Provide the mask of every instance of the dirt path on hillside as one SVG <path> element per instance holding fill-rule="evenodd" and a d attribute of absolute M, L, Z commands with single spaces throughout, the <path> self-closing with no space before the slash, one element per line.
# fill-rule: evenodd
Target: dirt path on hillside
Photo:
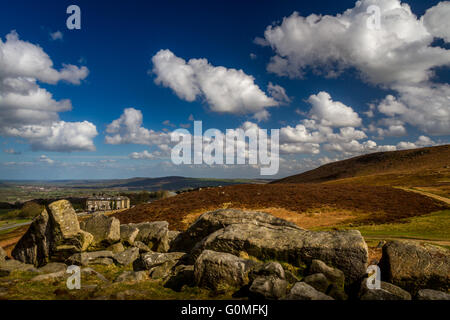
<path fill-rule="evenodd" d="M 405 191 L 409 191 L 417 193 L 434 199 L 445 203 L 450 205 L 450 199 L 445 197 L 440 196 L 435 194 L 423 191 L 410 188 L 402 187 L 397 187 L 395 188 L 401 189 Z"/>

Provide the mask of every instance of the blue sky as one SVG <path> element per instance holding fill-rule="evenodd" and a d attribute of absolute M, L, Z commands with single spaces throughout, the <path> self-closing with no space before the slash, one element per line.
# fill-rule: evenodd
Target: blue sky
<path fill-rule="evenodd" d="M 181 127 L 192 129 L 192 119 L 202 120 L 204 128 L 232 129 L 252 125 L 267 129 L 280 129 L 281 159 L 279 177 L 310 169 L 327 162 L 370 152 L 402 149 L 447 143 L 450 134 L 449 41 L 450 2 L 432 1 L 365 0 L 355 8 L 355 1 L 174 1 L 163 3 L 140 1 L 22 1 L 7 2 L 0 12 L 0 114 L 0 179 L 99 179 L 175 175 L 202 177 L 260 177 L 258 169 L 247 166 L 175 166 L 170 161 L 168 132 Z M 81 30 L 68 30 L 66 7 L 75 3 L 81 8 Z M 380 7 L 381 24 L 377 30 L 369 29 L 365 23 L 369 16 L 365 11 L 370 4 Z M 226 96 L 216 91 L 221 87 L 229 91 Z"/>

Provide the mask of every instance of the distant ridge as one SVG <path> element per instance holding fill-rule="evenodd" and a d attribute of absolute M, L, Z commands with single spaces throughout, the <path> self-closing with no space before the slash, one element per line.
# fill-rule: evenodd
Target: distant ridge
<path fill-rule="evenodd" d="M 360 183 L 372 185 L 396 185 L 400 186 L 425 185 L 430 185 L 438 183 L 450 183 L 450 145 L 446 145 L 408 150 L 385 152 L 380 152 L 359 156 L 345 160 L 335 162 L 324 165 L 319 168 L 271 182 L 272 183 Z"/>

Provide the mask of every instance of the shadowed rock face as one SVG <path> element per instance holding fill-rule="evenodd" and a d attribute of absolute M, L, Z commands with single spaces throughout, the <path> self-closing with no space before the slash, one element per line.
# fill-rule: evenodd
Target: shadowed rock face
<path fill-rule="evenodd" d="M 261 260 L 274 260 L 287 262 L 295 266 L 302 267 L 311 263 L 313 259 L 319 259 L 331 266 L 338 268 L 344 272 L 347 284 L 362 279 L 366 272 L 368 257 L 368 247 L 359 231 L 315 232 L 294 228 L 290 226 L 277 225 L 233 224 L 214 232 L 197 244 L 192 253 L 194 258 L 201 252 L 206 249 L 238 255 L 242 251 Z"/>
<path fill-rule="evenodd" d="M 269 225 L 290 227 L 295 229 L 302 230 L 301 228 L 292 223 L 263 212 L 236 210 L 238 209 L 221 209 L 214 211 L 205 213 L 198 218 L 186 231 L 178 235 L 173 241 L 171 247 L 171 251 L 188 251 L 192 250 L 196 243 L 212 233 L 227 226 L 234 224 L 253 224 L 257 226 Z"/>
<path fill-rule="evenodd" d="M 379 265 L 381 269 L 382 279 L 392 283 L 414 293 L 421 289 L 432 289 L 446 291 L 450 289 L 450 251 L 436 246 L 426 244 L 422 245 L 412 241 L 390 241 L 382 248 L 382 258 Z"/>
<path fill-rule="evenodd" d="M 69 201 L 65 200 L 61 200 L 52 203 L 37 216 L 33 221 L 28 230 L 16 245 L 12 252 L 12 256 L 16 259 L 25 263 L 32 264 L 39 267 L 46 264 L 52 256 L 62 258 L 67 257 L 76 252 L 80 252 L 86 248 L 92 240 L 92 235 L 82 231 L 80 228 L 76 214 Z"/>

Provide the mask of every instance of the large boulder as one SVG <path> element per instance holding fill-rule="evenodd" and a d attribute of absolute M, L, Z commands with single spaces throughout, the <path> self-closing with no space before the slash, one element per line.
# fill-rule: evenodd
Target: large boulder
<path fill-rule="evenodd" d="M 352 283 L 360 280 L 365 275 L 368 261 L 368 247 L 358 230 L 325 232 L 313 232 L 286 225 L 232 224 L 211 234 L 198 243 L 192 252 L 193 260 L 201 252 L 206 249 L 238 255 L 241 251 L 260 260 L 270 260 L 283 261 L 299 267 L 304 267 L 308 265 L 315 259 L 319 259 L 330 265 L 339 269 L 344 272 L 347 283 Z"/>
<path fill-rule="evenodd" d="M 92 239 L 90 234 L 81 230 L 78 221 L 77 216 L 69 201 L 65 200 L 61 200 L 52 203 L 35 218 L 27 231 L 18 242 L 12 252 L 12 256 L 18 260 L 28 264 L 32 264 L 38 267 L 44 265 L 51 259 L 62 260 L 76 252 L 80 252 L 86 249 Z"/>
<path fill-rule="evenodd" d="M 252 224 L 256 226 L 262 225 L 266 226 L 270 225 L 283 227 L 284 226 L 300 230 L 303 230 L 292 223 L 263 212 L 236 210 L 238 209 L 220 209 L 218 210 L 204 213 L 184 232 L 180 233 L 172 242 L 171 247 L 171 251 L 183 251 L 187 252 L 193 249 L 197 242 L 214 232 L 227 226 L 234 224 Z"/>
<path fill-rule="evenodd" d="M 129 224 L 128 226 L 131 228 L 137 228 L 139 231 L 134 241 L 139 241 L 145 244 L 150 247 L 150 249 L 156 252 L 169 252 L 169 235 L 168 222 L 164 221 L 157 221 L 155 222 L 147 222 L 136 224 Z"/>
<path fill-rule="evenodd" d="M 415 297 L 415 299 L 420 300 L 450 300 L 450 294 L 445 292 L 428 289 L 423 289 L 418 291 Z"/>
<path fill-rule="evenodd" d="M 110 245 L 119 241 L 121 237 L 120 228 L 120 221 L 116 218 L 107 216 L 101 213 L 95 213 L 93 216 L 81 222 L 80 225 L 81 229 L 93 235 L 93 240 L 91 246 L 95 248 L 99 248 L 106 247 Z"/>
<path fill-rule="evenodd" d="M 430 289 L 446 291 L 450 289 L 450 250 L 436 246 L 427 244 L 423 244 L 413 241 L 389 241 L 383 246 L 382 253 L 382 257 L 380 261 L 381 275 L 383 280 L 390 282 L 407 290 L 414 293 L 421 289 Z"/>
<path fill-rule="evenodd" d="M 297 282 L 291 289 L 288 295 L 287 295 L 285 299 L 288 300 L 332 300 L 334 299 L 321 292 L 315 289 L 315 288 L 308 284 L 304 282 Z"/>
<path fill-rule="evenodd" d="M 221 252 L 217 252 L 209 250 L 204 250 L 194 264 L 194 275 L 196 284 L 200 287 L 211 289 L 215 291 L 225 291 L 239 288 L 248 284 L 249 280 L 248 274 L 255 265 L 254 261 L 243 259 L 231 254 Z"/>

